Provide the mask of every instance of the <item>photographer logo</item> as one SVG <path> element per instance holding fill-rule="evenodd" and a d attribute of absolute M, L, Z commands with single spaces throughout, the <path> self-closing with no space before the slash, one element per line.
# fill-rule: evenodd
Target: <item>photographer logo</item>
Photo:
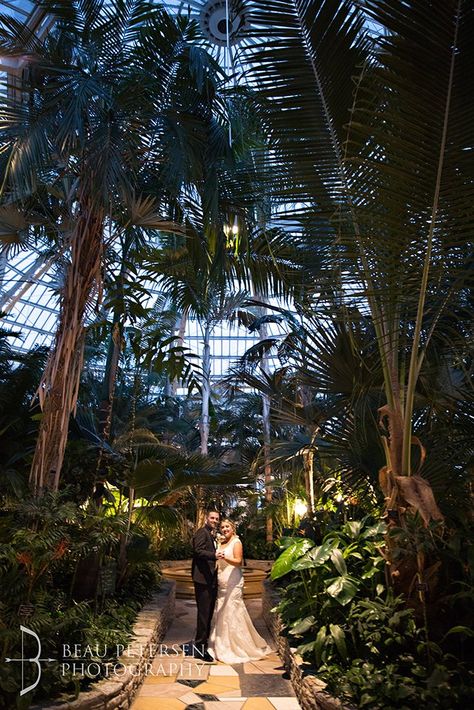
<path fill-rule="evenodd" d="M 54 661 L 57 659 L 45 658 L 40 658 L 41 652 L 41 642 L 39 636 L 32 630 L 24 626 L 20 625 L 20 628 L 22 636 L 22 649 L 21 658 L 5 658 L 5 663 L 21 663 L 21 687 L 20 696 L 24 695 L 36 688 L 41 678 L 41 662 L 47 662 Z M 24 685 L 24 669 L 26 663 L 31 663 L 36 666 L 37 672 L 36 680 L 30 685 L 26 687 Z M 25 634 L 35 639 L 37 650 L 36 656 L 32 657 L 26 658 L 24 654 L 24 648 Z"/>

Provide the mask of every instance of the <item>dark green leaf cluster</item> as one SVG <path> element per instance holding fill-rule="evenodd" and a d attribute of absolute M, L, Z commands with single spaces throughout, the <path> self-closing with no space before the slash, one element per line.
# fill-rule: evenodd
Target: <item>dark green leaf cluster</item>
<path fill-rule="evenodd" d="M 377 710 L 408 710 L 419 700 L 446 710 L 467 708 L 471 697 L 469 663 L 472 633 L 469 628 L 469 612 L 463 614 L 468 623 L 449 627 L 450 620 L 464 618 L 458 605 L 469 605 L 471 585 L 452 581 L 445 589 L 451 593 L 438 606 L 438 616 L 443 608 L 442 623 L 434 617 L 423 621 L 412 604 L 408 606 L 404 597 L 395 597 L 390 589 L 386 590 L 383 558 L 385 525 L 367 520 L 348 521 L 339 529 L 328 532 L 319 545 L 308 539 L 282 538 L 280 544 L 283 550 L 272 569 L 272 578 L 279 581 L 282 599 L 277 608 L 283 620 L 290 645 L 294 644 L 306 663 L 306 669 L 328 684 L 328 689 L 336 696 L 357 706 Z M 456 614 L 449 613 L 457 603 Z M 430 535 L 427 531 L 425 547 Z M 406 542 L 400 541 L 401 550 Z"/>
<path fill-rule="evenodd" d="M 150 551 L 149 540 L 137 526 L 133 524 L 126 541 L 127 517 L 90 504 L 88 508 L 79 506 L 70 499 L 71 490 L 60 494 L 45 494 L 39 498 L 10 503 L 4 507 L 0 521 L 0 639 L 6 657 L 20 657 L 22 645 L 19 625 L 23 624 L 38 634 L 45 654 L 58 662 L 45 665 L 35 699 L 50 698 L 63 694 L 70 695 L 87 686 L 93 679 L 79 671 L 77 675 L 62 669 L 63 645 L 76 643 L 98 649 L 89 659 L 99 664 L 99 677 L 104 677 L 106 670 L 105 663 L 117 657 L 117 644 L 127 645 L 131 638 L 131 629 L 138 610 L 156 588 L 160 578 L 155 557 Z M 0 673 L 0 708 L 11 708 L 21 686 L 21 667 L 13 664 L 3 664 Z M 108 572 L 109 584 L 103 583 Z"/>

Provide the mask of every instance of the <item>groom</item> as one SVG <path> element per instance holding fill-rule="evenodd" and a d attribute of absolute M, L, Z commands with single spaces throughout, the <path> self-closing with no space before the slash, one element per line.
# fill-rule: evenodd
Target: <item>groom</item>
<path fill-rule="evenodd" d="M 197 530 L 193 538 L 192 576 L 194 584 L 197 609 L 197 622 L 194 646 L 190 649 L 185 651 L 186 655 L 194 656 L 207 662 L 213 662 L 214 660 L 207 650 L 208 639 L 210 634 L 210 629 L 217 593 L 217 573 L 216 560 L 223 557 L 223 553 L 217 551 L 216 533 L 219 522 L 219 513 L 215 510 L 208 510 L 207 512 L 204 526 Z"/>

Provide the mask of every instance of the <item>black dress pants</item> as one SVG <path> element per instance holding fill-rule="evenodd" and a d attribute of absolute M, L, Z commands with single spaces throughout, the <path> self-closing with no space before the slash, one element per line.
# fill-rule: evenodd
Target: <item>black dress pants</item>
<path fill-rule="evenodd" d="M 197 617 L 196 634 L 194 642 L 196 649 L 196 653 L 200 653 L 204 654 L 207 650 L 208 639 L 210 634 L 211 623 L 217 595 L 217 579 L 215 584 L 211 585 L 194 582 L 195 594 L 197 609 Z"/>

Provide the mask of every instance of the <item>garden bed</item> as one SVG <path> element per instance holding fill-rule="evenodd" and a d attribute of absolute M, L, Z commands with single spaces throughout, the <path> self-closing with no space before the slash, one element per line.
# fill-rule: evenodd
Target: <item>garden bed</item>
<path fill-rule="evenodd" d="M 146 674 L 148 665 L 155 654 L 154 647 L 162 641 L 174 617 L 175 601 L 175 583 L 168 581 L 162 581 L 160 589 L 138 614 L 133 630 L 133 640 L 132 647 L 140 648 L 140 656 L 133 656 L 126 653 L 119 657 L 116 664 L 118 672 L 112 673 L 111 677 L 97 682 L 90 690 L 80 693 L 76 700 L 64 702 L 60 701 L 37 704 L 31 706 L 30 710 L 95 710 L 107 708 L 107 710 L 125 710 L 131 706 L 135 695 Z"/>
<path fill-rule="evenodd" d="M 287 638 L 281 634 L 282 628 L 282 623 L 278 613 L 271 611 L 280 601 L 278 593 L 271 582 L 268 580 L 263 583 L 262 610 L 263 617 L 271 633 L 276 645 L 277 652 L 282 660 L 289 674 L 299 702 L 303 710 L 353 710 L 349 707 L 325 692 L 326 683 L 320 680 L 313 674 L 306 672 L 303 668 L 303 660 L 290 645 Z"/>

